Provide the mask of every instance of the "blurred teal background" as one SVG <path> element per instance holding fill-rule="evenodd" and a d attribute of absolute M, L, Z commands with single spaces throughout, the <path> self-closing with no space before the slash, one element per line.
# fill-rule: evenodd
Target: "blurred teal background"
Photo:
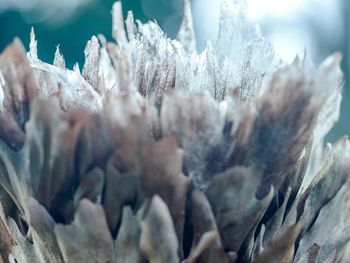
<path fill-rule="evenodd" d="M 38 43 L 38 51 L 40 59 L 52 63 L 56 47 L 58 44 L 66 60 L 66 64 L 70 69 L 77 61 L 81 67 L 85 58 L 83 52 L 86 43 L 92 36 L 101 33 L 111 40 L 111 10 L 114 0 L 0 0 L 0 51 L 17 36 L 23 41 L 24 45 L 28 48 L 30 27 L 34 26 Z M 278 55 L 286 60 L 291 61 L 297 53 L 302 55 L 305 48 L 317 65 L 328 55 L 338 50 L 344 54 L 343 67 L 346 83 L 349 83 L 349 75 L 350 5 L 350 0 L 247 0 L 250 14 L 261 26 L 263 32 L 267 39 L 272 42 Z M 122 0 L 124 16 L 128 10 L 132 10 L 135 18 L 143 22 L 155 19 L 169 37 L 175 37 L 181 21 L 183 0 Z M 199 50 L 203 48 L 207 40 L 215 39 L 217 32 L 216 22 L 218 18 L 219 0 L 192 0 L 195 28 L 197 34 Z M 333 141 L 345 134 L 350 134 L 349 116 L 350 112 L 350 98 L 349 85 L 345 84 L 340 120 L 326 140 Z"/>
<path fill-rule="evenodd" d="M 41 6 L 29 11 L 20 9 L 9 5 L 7 10 L 1 10 L 1 3 L 8 0 L 0 0 L 0 51 L 17 36 L 22 40 L 26 47 L 29 45 L 29 35 L 31 26 L 34 26 L 37 39 L 38 39 L 38 48 L 39 56 L 42 60 L 51 62 L 57 45 L 60 45 L 60 48 L 65 57 L 67 66 L 71 68 L 76 61 L 82 66 L 84 56 L 83 51 L 86 43 L 92 36 L 101 33 L 110 39 L 111 33 L 111 10 L 114 0 L 108 0 L 90 1 L 82 6 L 78 6 L 69 17 L 66 17 L 62 20 L 58 18 L 63 14 L 60 13 L 67 10 L 59 10 L 46 19 L 41 22 L 39 17 L 46 10 L 40 10 Z M 142 4 L 143 0 L 127 0 L 122 2 L 125 15 L 128 10 L 133 10 L 135 18 L 144 22 L 155 17 L 150 17 L 146 15 L 142 8 Z M 168 16 L 175 12 L 168 4 L 160 4 L 159 9 L 155 14 L 162 24 Z M 53 0 L 47 0 L 46 2 L 55 1 Z M 22 0 L 26 2 L 32 0 Z"/>

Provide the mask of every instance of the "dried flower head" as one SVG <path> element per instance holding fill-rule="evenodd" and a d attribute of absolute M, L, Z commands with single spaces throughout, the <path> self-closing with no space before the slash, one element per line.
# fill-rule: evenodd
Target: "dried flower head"
<path fill-rule="evenodd" d="M 316 68 L 306 56 L 289 64 L 277 59 L 271 46 L 262 36 L 256 25 L 247 18 L 242 1 L 222 0 L 219 35 L 216 43 L 209 43 L 203 53 L 197 53 L 189 0 L 185 0 L 184 16 L 177 40 L 169 40 L 155 23 L 135 23 L 131 12 L 124 25 L 120 1 L 113 6 L 113 36 L 117 43 L 107 42 L 102 36 L 90 38 L 85 50 L 85 63 L 81 72 L 77 65 L 72 71 L 66 68 L 63 56 L 57 48 L 52 66 L 38 59 L 35 35 L 31 32 L 30 51 L 26 54 L 20 41 L 16 40 L 0 54 L 0 262 L 124 262 L 174 263 L 237 262 L 347 262 L 349 258 L 350 222 L 349 186 L 350 160 L 350 141 L 346 138 L 324 148 L 323 139 L 338 118 L 343 78 L 340 68 L 341 55 L 336 53 Z"/>

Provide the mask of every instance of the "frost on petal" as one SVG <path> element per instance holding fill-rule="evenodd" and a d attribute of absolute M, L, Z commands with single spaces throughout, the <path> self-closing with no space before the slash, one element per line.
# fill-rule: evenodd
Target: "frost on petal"
<path fill-rule="evenodd" d="M 65 110 L 81 109 L 81 108 L 97 112 L 101 111 L 102 107 L 102 101 L 99 95 L 87 81 L 83 78 L 78 70 L 71 71 L 71 70 L 59 68 L 43 62 L 39 61 L 31 63 L 38 86 L 44 86 L 45 88 L 37 91 L 37 95 L 40 97 L 45 98 L 52 96 L 59 96 L 62 108 Z"/>
<path fill-rule="evenodd" d="M 57 67 L 62 69 L 66 69 L 65 65 L 65 61 L 63 56 L 60 51 L 59 46 L 57 46 L 56 49 L 54 57 L 53 65 Z"/>
<path fill-rule="evenodd" d="M 135 87 L 133 79 L 133 71 L 131 66 L 130 55 L 127 49 L 125 52 L 122 47 L 113 43 L 107 43 L 106 47 L 108 55 L 109 55 L 114 66 L 116 77 L 116 81 L 114 89 L 121 91 L 135 91 Z"/>
<path fill-rule="evenodd" d="M 309 87 L 310 79 L 297 64 L 293 64 L 278 71 L 272 76 L 266 89 L 256 106 L 257 106 L 256 112 L 247 111 L 246 116 L 236 133 L 236 147 L 232 157 L 232 161 L 239 164 L 265 166 L 265 170 L 260 191 L 265 195 L 269 190 L 271 183 L 277 189 L 279 188 L 289 167 L 293 166 L 300 157 L 305 145 L 310 139 L 322 106 L 325 100 L 325 96 L 320 95 L 316 96 L 316 92 Z"/>
<path fill-rule="evenodd" d="M 38 60 L 37 45 L 37 40 L 35 38 L 35 34 L 33 26 L 31 29 L 30 36 L 30 42 L 29 46 L 30 50 L 28 54 L 29 59 L 34 61 L 37 60 Z"/>
<path fill-rule="evenodd" d="M 184 168 L 187 174 L 192 177 L 194 184 L 201 189 L 206 189 L 211 178 L 215 173 L 220 172 L 224 169 L 225 161 L 232 146 L 232 142 L 230 136 L 230 132 L 226 133 L 225 124 L 225 116 L 220 109 L 218 103 L 207 93 L 192 93 L 183 91 L 179 91 L 174 94 L 169 96 L 165 96 L 161 112 L 161 124 L 163 136 L 175 136 L 181 146 L 184 150 Z M 211 124 L 215 122 L 215 127 Z"/>
<path fill-rule="evenodd" d="M 216 42 L 208 43 L 203 53 L 196 53 L 190 1 L 186 0 L 183 21 L 177 40 L 169 39 L 156 22 L 136 23 L 130 11 L 124 24 L 120 1 L 113 6 L 113 41 L 109 42 L 101 35 L 91 38 L 85 49 L 85 62 L 82 71 L 76 63 L 72 70 L 66 68 L 64 60 L 57 47 L 53 65 L 41 61 L 37 55 L 37 42 L 32 31 L 28 56 L 18 39 L 1 53 L 0 61 L 0 261 L 17 262 L 182 262 L 186 263 L 233 262 L 331 262 L 346 258 L 350 250 L 346 243 L 350 240 L 348 199 L 350 162 L 349 140 L 345 137 L 336 144 L 323 146 L 323 138 L 338 119 L 343 77 L 340 67 L 340 54 L 334 54 L 317 69 L 307 56 L 290 64 L 278 60 L 255 24 L 246 17 L 245 0 L 222 0 L 219 37 Z"/>
<path fill-rule="evenodd" d="M 100 43 L 101 41 L 102 45 L 100 49 L 99 59 L 99 63 L 98 67 L 99 69 L 98 76 L 102 78 L 102 81 L 98 84 L 102 84 L 100 83 L 103 82 L 103 88 L 105 92 L 106 92 L 113 89 L 117 84 L 117 78 L 115 69 L 112 64 L 112 61 L 108 54 L 106 47 L 107 43 L 106 44 L 106 39 L 101 35 L 99 35 Z M 102 88 L 99 88 L 100 93 L 102 90 Z"/>
<path fill-rule="evenodd" d="M 135 40 L 137 36 L 136 35 L 136 28 L 134 19 L 133 14 L 131 11 L 128 11 L 127 18 L 125 22 L 127 34 L 129 42 L 133 41 Z"/>
<path fill-rule="evenodd" d="M 122 10 L 121 1 L 118 1 L 114 3 L 112 10 L 112 20 L 113 18 L 112 25 L 112 35 L 114 38 L 118 43 L 118 44 L 122 46 L 127 44 L 127 40 L 126 33 L 124 28 L 124 24 Z"/>
<path fill-rule="evenodd" d="M 187 52 L 191 53 L 195 53 L 196 51 L 196 40 L 194 28 L 193 24 L 193 20 L 191 10 L 191 4 L 189 0 L 184 0 L 184 6 L 183 19 L 178 33 L 177 38 Z"/>
<path fill-rule="evenodd" d="M 240 96 L 243 101 L 251 101 L 260 87 L 264 77 L 272 73 L 278 64 L 275 58 L 273 50 L 270 44 L 263 38 L 257 25 L 247 17 L 244 5 L 241 3 L 229 0 L 223 0 L 221 3 L 221 12 L 219 24 L 219 35 L 215 47 L 218 52 L 218 58 L 221 63 L 227 57 L 229 60 L 229 67 L 234 79 L 235 86 L 240 86 Z"/>
<path fill-rule="evenodd" d="M 335 53 L 326 59 L 314 73 L 315 74 L 313 86 L 313 89 L 319 93 L 324 94 L 327 98 L 321 109 L 315 129 L 313 133 L 313 147 L 310 162 L 305 179 L 304 185 L 307 185 L 313 178 L 321 167 L 323 156 L 323 144 L 324 138 L 339 119 L 340 110 L 340 106 L 342 98 L 343 76 L 340 66 L 341 58 L 342 58 L 340 53 Z"/>
<path fill-rule="evenodd" d="M 88 42 L 84 51 L 85 57 L 85 61 L 82 75 L 93 88 L 98 92 L 99 82 L 98 84 L 99 78 L 99 66 L 100 50 L 100 46 L 96 37 L 94 35 Z"/>

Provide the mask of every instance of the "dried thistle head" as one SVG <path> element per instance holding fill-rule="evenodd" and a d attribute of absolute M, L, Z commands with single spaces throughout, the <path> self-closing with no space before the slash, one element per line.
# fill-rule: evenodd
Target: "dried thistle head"
<path fill-rule="evenodd" d="M 73 70 L 66 69 L 63 56 L 57 48 L 52 66 L 38 59 L 34 30 L 31 34 L 30 50 L 27 54 L 20 41 L 16 40 L 0 54 L 0 89 L 1 93 L 0 132 L 0 262 L 147 262 L 154 263 L 177 262 L 346 262 L 349 257 L 349 202 L 350 142 L 346 137 L 334 144 L 323 145 L 323 139 L 338 118 L 343 78 L 340 68 L 341 55 L 335 53 L 317 68 L 306 57 L 289 64 L 277 59 L 272 48 L 245 14 L 244 4 L 239 1 L 222 0 L 219 36 L 216 43 L 209 44 L 202 53 L 197 53 L 189 0 L 185 0 L 184 20 L 176 40 L 169 40 L 155 23 L 135 23 L 131 12 L 123 23 L 120 1 L 113 6 L 113 36 L 116 42 L 106 42 L 102 35 L 87 42 L 83 71 L 76 65 Z"/>

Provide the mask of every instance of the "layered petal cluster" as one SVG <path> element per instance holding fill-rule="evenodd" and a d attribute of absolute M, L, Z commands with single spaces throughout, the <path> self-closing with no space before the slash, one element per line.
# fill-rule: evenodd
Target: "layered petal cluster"
<path fill-rule="evenodd" d="M 323 143 L 324 137 L 338 119 L 343 79 L 340 67 L 341 55 L 337 53 L 326 59 L 318 68 L 306 56 L 288 64 L 276 58 L 271 46 L 262 36 L 258 28 L 246 15 L 242 1 L 222 0 L 219 35 L 216 43 L 209 43 L 203 52 L 197 53 L 189 0 L 185 0 L 184 16 L 177 40 L 168 39 L 155 22 L 144 24 L 134 20 L 130 11 L 124 24 L 120 1 L 113 6 L 113 36 L 116 42 L 107 42 L 103 36 L 92 37 L 85 49 L 85 63 L 81 72 L 77 64 L 72 71 L 66 68 L 63 56 L 57 48 L 52 66 L 38 59 L 35 36 L 32 30 L 28 54 L 17 38 L 0 54 L 0 262 L 58 262 L 173 263 L 288 262 L 347 262 L 350 257 L 350 205 L 349 201 L 350 143 L 346 136 L 333 145 Z"/>

